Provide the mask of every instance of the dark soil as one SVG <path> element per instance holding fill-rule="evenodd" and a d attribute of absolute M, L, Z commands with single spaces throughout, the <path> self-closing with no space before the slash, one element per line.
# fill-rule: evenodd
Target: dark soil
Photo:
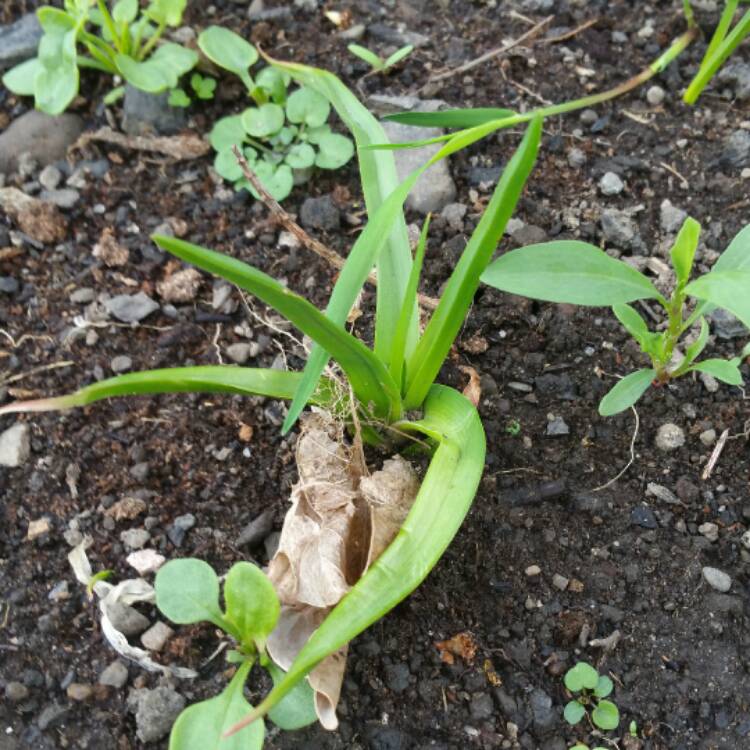
<path fill-rule="evenodd" d="M 562 674 L 579 659 L 611 674 L 623 719 L 619 730 L 598 744 L 666 750 L 750 747 L 750 557 L 739 541 L 750 525 L 750 452 L 744 431 L 750 412 L 743 390 L 722 385 L 715 394 L 691 378 L 651 392 L 639 404 L 633 463 L 621 479 L 599 492 L 629 462 L 634 413 L 600 419 L 596 403 L 615 380 L 642 362 L 609 311 L 533 304 L 483 288 L 440 380 L 462 388 L 466 379 L 457 365 L 470 365 L 480 373 L 483 391 L 480 408 L 488 439 L 487 469 L 472 510 L 447 553 L 420 589 L 352 644 L 336 734 L 314 728 L 294 734 L 269 733 L 270 748 L 567 748 L 577 739 L 597 744 L 590 726 L 565 726 Z M 117 580 L 132 576 L 119 534 L 130 527 L 150 529 L 152 546 L 168 558 L 198 555 L 223 572 L 239 558 L 268 562 L 264 547 L 237 548 L 238 532 L 267 507 L 274 510 L 274 529 L 280 528 L 294 474 L 294 438 L 279 437 L 282 404 L 238 397 L 183 395 L 110 401 L 64 414 L 29 415 L 33 455 L 20 469 L 0 469 L 0 688 L 17 679 L 30 689 L 24 702 L 0 702 L 0 748 L 139 748 L 133 715 L 125 709 L 128 689 L 159 684 L 159 677 L 131 665 L 129 683 L 119 691 L 98 686 L 85 704 L 67 698 L 70 682 L 93 685 L 115 655 L 100 635 L 96 608 L 71 576 L 65 530 L 77 529 L 94 539 L 89 551 L 95 569 L 113 568 Z M 24 254 L 0 263 L 0 275 L 18 279 L 19 291 L 0 295 L 0 399 L 68 392 L 111 373 L 111 358 L 126 353 L 136 369 L 213 362 L 240 338 L 234 328 L 247 322 L 262 351 L 250 364 L 269 367 L 283 350 L 294 368 L 301 367 L 300 349 L 238 308 L 232 315 L 211 308 L 212 279 L 205 277 L 195 303 L 178 306 L 174 318 L 157 311 L 143 325 L 98 327 L 96 342 L 62 342 L 83 307 L 68 298 L 78 286 L 114 294 L 154 290 L 169 261 L 152 247 L 147 234 L 164 221 L 185 222 L 186 238 L 243 258 L 324 304 L 336 274 L 304 249 L 290 252 L 277 247 L 278 230 L 245 194 L 224 199 L 206 172 L 211 159 L 181 164 L 94 144 L 73 158 L 109 159 L 107 177 L 91 179 L 71 212 L 69 240 L 58 247 L 23 245 Z M 703 223 L 708 249 L 721 250 L 748 219 L 748 184 L 737 167 L 717 166 L 723 140 L 749 118 L 747 108 L 711 88 L 697 109 L 687 109 L 678 97 L 704 46 L 698 42 L 658 81 L 668 92 L 662 108 L 648 107 L 642 90 L 599 110 L 599 130 L 594 133 L 575 116 L 547 122 L 544 147 L 516 216 L 547 234 L 601 242 L 598 218 L 603 208 L 644 207 L 635 216 L 648 255 L 661 256 L 660 203 L 666 197 Z M 561 102 L 584 91 L 574 65 L 593 69 L 583 85 L 602 90 L 641 70 L 680 29 L 678 2 L 652 4 L 654 36 L 638 38 L 646 22 L 642 2 L 561 3 L 552 27 L 573 27 L 599 15 L 599 24 L 562 43 L 577 60 L 566 64 L 561 45 L 541 43 L 448 80 L 431 94 L 458 106 L 537 107 L 537 97 Z M 399 23 L 430 38 L 397 72 L 362 84 L 367 91 L 400 94 L 421 86 L 432 71 L 470 59 L 529 29 L 506 2 L 347 2 L 354 23 Z M 322 13 L 293 9 L 291 17 L 249 24 L 242 6 L 218 0 L 212 17 L 194 2 L 186 20 L 196 28 L 218 21 L 250 35 L 272 54 L 329 68 L 354 87 L 363 71 Z M 479 216 L 489 192 L 477 184 L 477 168 L 501 166 L 517 143 L 517 134 L 502 133 L 453 158 L 458 200 L 470 206 L 462 233 L 438 217 L 432 222 L 424 292 L 437 294 Z M 334 194 L 344 215 L 363 211 L 355 167 L 353 163 L 294 192 L 285 205 L 294 214 L 308 195 Z M 179 628 L 159 659 L 201 666 L 219 643 L 212 628 Z M 222 657 L 202 666 L 199 678 L 175 686 L 191 702 L 216 693 L 226 681 Z M 128 265 L 109 269 L 90 255 L 105 226 L 131 251 Z M 117 499 L 135 493 L 148 501 L 147 517 L 107 524 L 102 511 Z M 445 664 L 434 643 L 466 631 L 478 648 L 474 660 Z M 732 434 L 710 479 L 700 479 L 711 450 L 697 436 L 710 428 Z M 685 429 L 686 443 L 669 454 L 654 447 L 657 428 L 668 421 Z M 620 196 L 602 197 L 596 183 L 605 171 L 619 172 L 627 187 Z M 712 591 L 700 573 L 707 564 L 732 577 L 729 593 Z M 175 518 L 190 512 L 197 522 L 177 547 L 167 534 Z M 0 112 L 5 125 L 28 107 L 1 91 Z M 357 227 L 345 224 L 345 231 L 321 238 L 344 254 Z M 220 102 L 193 116 L 196 129 L 206 131 L 216 111 L 236 105 Z M 680 503 L 668 505 L 645 493 L 650 482 L 676 492 Z M 93 97 L 79 108 L 91 128 L 106 122 Z M 52 531 L 27 542 L 28 524 L 46 516 Z M 42 731 L 38 717 L 53 704 L 62 708 L 57 721 Z M 574 146 L 589 156 L 583 169 L 570 168 L 566 154 Z M 588 642 L 617 632 L 622 636 L 611 652 Z M 562 417 L 570 434 L 546 436 L 551 418 Z M 716 341 L 715 356 L 736 352 L 739 341 Z M 9 3 L 2 21 L 12 20 L 32 4 Z M 47 594 L 65 580 L 70 597 L 52 602 Z M 719 524 L 717 542 L 697 530 L 705 521 Z M 636 721 L 642 744 L 626 742 L 629 722 Z M 632 43 L 613 45 L 612 31 L 626 32 Z M 565 591 L 552 585 L 555 574 L 570 579 Z M 12 224 L 7 217 L 0 226 L 1 247 Z M 242 424 L 253 427 L 250 441 L 240 439 Z"/>

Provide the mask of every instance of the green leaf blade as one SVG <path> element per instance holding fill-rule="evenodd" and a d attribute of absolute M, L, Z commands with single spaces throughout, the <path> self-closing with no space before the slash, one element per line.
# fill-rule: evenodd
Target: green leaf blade
<path fill-rule="evenodd" d="M 598 411 L 601 416 L 612 416 L 629 408 L 639 400 L 652 383 L 656 375 L 656 371 L 652 369 L 640 369 L 620 380 L 603 398 L 599 405 Z"/>
<path fill-rule="evenodd" d="M 35 83 L 36 77 L 42 68 L 41 64 L 37 58 L 32 58 L 12 68 L 5 73 L 2 78 L 2 84 L 13 93 L 20 96 L 33 96 L 35 91 Z"/>
<path fill-rule="evenodd" d="M 239 667 L 228 687 L 217 697 L 189 706 L 178 717 L 171 731 L 168 750 L 262 750 L 265 733 L 264 723 L 260 720 L 243 733 L 226 739 L 223 736 L 226 731 L 253 707 L 243 697 L 243 687 L 249 673 L 250 663 L 245 663 Z"/>
<path fill-rule="evenodd" d="M 292 93 L 288 98 L 286 104 L 286 115 L 288 120 L 293 123 L 299 124 L 303 123 L 312 128 L 320 127 L 327 121 L 330 113 L 330 104 L 326 98 L 313 89 L 303 86 Z"/>
<path fill-rule="evenodd" d="M 661 296 L 647 277 L 625 263 L 611 257 L 595 246 L 572 240 L 562 240 L 523 247 L 506 253 L 492 263 L 483 275 L 482 280 L 497 289 L 522 296 L 553 302 L 592 306 L 610 306 L 647 298 L 657 298 Z"/>
<path fill-rule="evenodd" d="M 256 710 L 242 721 L 251 721 L 266 713 L 322 660 L 345 644 L 394 607 L 418 586 L 437 562 L 458 530 L 470 507 L 483 472 L 486 447 L 484 431 L 478 414 L 470 402 L 454 389 L 434 385 L 425 401 L 423 418 L 417 422 L 396 423 L 398 428 L 407 432 L 418 432 L 435 442 L 436 448 L 416 499 L 396 538 L 327 617 L 297 656 L 283 681 L 279 683 Z"/>
<path fill-rule="evenodd" d="M 226 630 L 226 626 L 219 602 L 220 587 L 218 578 L 211 566 L 201 560 L 193 558 L 184 558 L 169 561 L 158 570 L 155 581 L 156 603 L 161 613 L 177 624 L 192 624 L 204 621 L 209 621 Z"/>
<path fill-rule="evenodd" d="M 671 260 L 676 273 L 678 285 L 683 286 L 688 282 L 692 268 L 701 230 L 701 225 L 689 216 L 683 224 L 670 251 Z"/>
<path fill-rule="evenodd" d="M 293 731 L 311 725 L 317 721 L 314 700 L 314 692 L 306 679 L 301 679 L 268 713 L 268 718 L 281 729 L 285 731 Z M 282 682 L 287 674 L 271 661 L 267 668 L 272 678 L 274 686 Z"/>
<path fill-rule="evenodd" d="M 227 575 L 224 585 L 224 594 L 226 606 L 226 619 L 233 624 L 239 633 L 243 644 L 257 644 L 260 650 L 264 648 L 266 639 L 277 623 L 280 611 L 280 604 L 274 588 L 267 576 L 255 565 L 248 562 L 239 562 L 234 564 Z"/>
<path fill-rule="evenodd" d="M 573 726 L 580 722 L 585 714 L 585 708 L 576 700 L 571 700 L 566 705 L 564 709 L 564 718 L 567 723 Z"/>
<path fill-rule="evenodd" d="M 711 358 L 694 364 L 687 370 L 707 373 L 719 380 L 733 386 L 741 386 L 743 383 L 743 378 L 740 370 L 738 364 L 732 361 L 715 358 Z"/>
<path fill-rule="evenodd" d="M 207 27 L 198 37 L 198 45 L 202 52 L 214 63 L 224 69 L 237 75 L 244 80 L 248 78 L 248 69 L 258 60 L 258 53 L 255 47 L 233 31 L 216 25 Z"/>
<path fill-rule="evenodd" d="M 707 274 L 689 283 L 685 288 L 685 293 L 727 310 L 737 317 L 746 327 L 750 328 L 750 269 L 725 271 L 723 269 L 719 271 L 714 270 Z"/>
<path fill-rule="evenodd" d="M 222 277 L 255 295 L 276 310 L 333 356 L 345 371 L 357 396 L 363 404 L 373 403 L 377 414 L 382 416 L 401 413 L 400 394 L 383 363 L 357 339 L 327 318 L 311 303 L 282 286 L 270 276 L 238 260 L 175 238 L 156 235 L 153 239 L 159 247 L 187 262 Z"/>
<path fill-rule="evenodd" d="M 594 693 L 597 698 L 605 698 L 613 692 L 614 685 L 611 679 L 606 675 L 602 675 L 598 677 L 598 681 Z"/>
<path fill-rule="evenodd" d="M 618 726 L 620 721 L 619 710 L 615 704 L 607 700 L 601 700 L 592 713 L 592 720 L 596 726 L 603 730 L 608 731 L 615 730 Z"/>
<path fill-rule="evenodd" d="M 447 283 L 439 303 L 407 367 L 407 388 L 404 402 L 407 409 L 418 408 L 429 390 L 462 325 L 466 314 L 472 302 L 482 276 L 513 212 L 535 163 L 541 137 L 542 119 L 535 119 L 529 126 L 520 145 L 508 164 L 479 223 Z"/>
<path fill-rule="evenodd" d="M 373 70 L 379 71 L 384 68 L 383 62 L 379 56 L 363 46 L 355 44 L 349 44 L 347 48 L 350 53 L 361 59 L 365 62 L 370 65 Z"/>
<path fill-rule="evenodd" d="M 459 129 L 470 128 L 494 121 L 510 117 L 516 114 L 513 110 L 501 108 L 474 108 L 472 109 L 449 109 L 432 112 L 405 112 L 386 115 L 383 119 L 407 125 L 423 127 L 438 127 L 452 129 Z"/>
<path fill-rule="evenodd" d="M 572 668 L 567 671 L 564 677 L 564 683 L 566 688 L 572 692 L 580 692 L 585 689 L 588 690 L 594 690 L 598 684 L 599 676 L 597 671 L 592 666 L 585 662 L 577 662 Z"/>

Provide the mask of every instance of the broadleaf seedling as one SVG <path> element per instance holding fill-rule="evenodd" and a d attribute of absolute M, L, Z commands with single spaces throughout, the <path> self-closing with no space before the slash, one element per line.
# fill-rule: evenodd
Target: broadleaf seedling
<path fill-rule="evenodd" d="M 367 48 L 356 44 L 350 44 L 347 48 L 349 52 L 367 63 L 371 69 L 368 75 L 375 73 L 385 73 L 400 62 L 410 55 L 414 48 L 411 44 L 403 46 L 387 57 L 383 58 Z"/>
<path fill-rule="evenodd" d="M 608 676 L 599 674 L 595 668 L 585 662 L 578 662 L 564 675 L 564 683 L 566 688 L 573 696 L 564 709 L 564 718 L 571 725 L 576 725 L 590 712 L 590 718 L 594 725 L 603 731 L 609 731 L 617 728 L 620 719 L 618 707 L 612 702 L 606 699 L 612 692 L 614 687 L 612 681 Z"/>
<path fill-rule="evenodd" d="M 194 67 L 198 60 L 196 52 L 173 42 L 159 43 L 166 29 L 179 26 L 187 0 L 152 0 L 145 9 L 140 9 L 138 0 L 117 0 L 110 10 L 105 0 L 65 0 L 64 10 L 45 5 L 38 9 L 37 16 L 44 32 L 38 46 L 37 56 L 14 67 L 3 76 L 3 84 L 16 95 L 34 96 L 36 108 L 52 115 L 61 114 L 79 92 L 79 68 L 90 68 L 120 77 L 137 88 L 152 94 L 176 88 L 180 77 Z M 104 99 L 106 103 L 114 103 L 123 93 L 119 86 Z"/>
<path fill-rule="evenodd" d="M 228 661 L 238 664 L 238 669 L 226 689 L 218 696 L 189 706 L 180 714 L 172 729 L 169 750 L 261 750 L 266 730 L 262 719 L 246 732 L 223 740 L 223 735 L 253 709 L 243 695 L 243 688 L 252 668 L 256 664 L 267 671 L 276 683 L 285 675 L 270 659 L 265 650 L 266 639 L 275 626 L 279 616 L 280 604 L 272 584 L 258 567 L 247 562 L 236 563 L 229 571 L 224 582 L 225 612 L 220 608 L 220 581 L 211 566 L 198 559 L 187 558 L 169 561 L 157 573 L 155 584 L 156 605 L 167 618 L 178 624 L 192 624 L 204 621 L 213 623 L 236 641 L 237 648 L 229 652 Z M 271 719 L 282 729 L 298 729 L 316 720 L 312 689 L 302 680 L 276 707 Z"/>
<path fill-rule="evenodd" d="M 611 306 L 616 317 L 651 361 L 651 368 L 638 370 L 621 379 L 601 401 L 598 412 L 604 416 L 614 415 L 634 405 L 651 385 L 662 385 L 691 372 L 705 372 L 730 385 L 739 386 L 744 381 L 739 367 L 750 354 L 750 343 L 736 356 L 727 360 L 716 358 L 697 360 L 709 340 L 709 327 L 705 317 L 716 307 L 724 308 L 750 328 L 750 225 L 739 232 L 708 273 L 690 281 L 701 227 L 693 218 L 687 218 L 676 238 L 670 253 L 676 283 L 669 299 L 662 295 L 647 277 L 623 261 L 614 258 L 595 246 L 578 241 L 562 240 L 523 247 L 506 253 L 491 264 L 482 276 L 484 282 L 500 290 L 536 299 L 578 305 Z M 651 331 L 646 322 L 629 302 L 653 298 L 663 310 L 666 320 L 663 331 Z M 681 354 L 677 344 L 695 325 L 700 325 L 700 332 Z M 697 301 L 689 313 L 688 302 L 691 297 Z"/>
<path fill-rule="evenodd" d="M 306 179 L 313 168 L 335 170 L 346 164 L 353 156 L 354 148 L 351 139 L 332 131 L 328 121 L 331 109 L 329 102 L 323 95 L 309 87 L 302 86 L 289 93 L 290 75 L 273 67 L 264 67 L 253 79 L 249 69 L 258 61 L 258 53 L 254 46 L 235 33 L 223 27 L 210 26 L 199 35 L 198 44 L 203 53 L 215 64 L 240 78 L 253 104 L 238 114 L 223 117 L 214 124 L 208 139 L 216 152 L 214 167 L 223 178 L 233 182 L 236 189 L 247 189 L 258 199 L 257 191 L 243 175 L 232 150 L 235 146 L 241 149 L 250 166 L 266 189 L 276 200 L 281 201 L 288 196 L 294 185 Z"/>

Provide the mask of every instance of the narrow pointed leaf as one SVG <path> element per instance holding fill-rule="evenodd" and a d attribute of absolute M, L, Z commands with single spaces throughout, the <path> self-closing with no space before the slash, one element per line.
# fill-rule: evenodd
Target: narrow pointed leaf
<path fill-rule="evenodd" d="M 712 358 L 693 364 L 688 370 L 708 373 L 717 379 L 730 385 L 739 386 L 744 382 L 737 362 L 716 358 Z"/>
<path fill-rule="evenodd" d="M 349 44 L 347 48 L 350 53 L 356 56 L 368 64 L 375 70 L 382 70 L 384 67 L 384 63 L 378 55 L 370 50 L 360 45 L 354 44 Z"/>
<path fill-rule="evenodd" d="M 611 257 L 597 247 L 580 241 L 562 240 L 523 247 L 506 253 L 492 263 L 483 275 L 483 282 L 500 290 L 527 297 L 554 302 L 596 306 L 610 306 L 647 298 L 660 298 L 659 293 L 648 278 L 627 264 Z"/>
<path fill-rule="evenodd" d="M 250 662 L 245 662 L 238 669 L 227 688 L 217 697 L 192 705 L 181 712 L 170 733 L 169 750 L 262 750 L 265 732 L 263 721 L 259 722 L 242 735 L 227 739 L 223 739 L 224 732 L 252 708 L 243 695 L 243 688 L 251 666 Z"/>
<path fill-rule="evenodd" d="M 405 402 L 406 408 L 418 408 L 436 377 L 459 331 L 479 285 L 480 278 L 492 257 L 535 163 L 542 130 L 542 119 L 536 119 L 530 124 L 520 145 L 508 164 L 479 223 L 447 283 L 439 303 L 414 353 L 408 361 Z"/>
<path fill-rule="evenodd" d="M 701 318 L 701 329 L 698 338 L 686 348 L 685 355 L 685 364 L 690 364 L 702 353 L 708 341 L 709 335 L 709 326 L 705 318 Z"/>
<path fill-rule="evenodd" d="M 636 341 L 640 344 L 643 350 L 644 345 L 649 339 L 649 337 L 654 335 L 648 328 L 647 324 L 636 310 L 628 304 L 618 304 L 613 306 L 613 312 L 619 321 Z"/>
<path fill-rule="evenodd" d="M 435 444 L 435 450 L 417 497 L 398 535 L 361 579 L 331 612 L 300 652 L 285 677 L 256 709 L 231 731 L 235 731 L 265 714 L 319 663 L 393 608 L 418 586 L 437 562 L 459 528 L 470 507 L 483 471 L 486 446 L 483 428 L 476 409 L 457 391 L 438 385 L 432 387 L 424 405 L 424 417 L 421 421 L 397 423 L 399 429 L 424 435 Z"/>
<path fill-rule="evenodd" d="M 408 331 L 415 313 L 413 301 L 416 297 L 422 267 L 427 243 L 427 236 L 430 220 L 429 213 L 423 225 L 406 289 L 401 311 L 393 341 L 393 348 L 390 360 L 390 370 L 396 384 L 401 385 L 405 361 L 406 342 Z"/>
<path fill-rule="evenodd" d="M 389 56 L 385 61 L 383 66 L 385 70 L 395 65 L 409 55 L 413 51 L 414 47 L 413 45 L 406 45 Z"/>
<path fill-rule="evenodd" d="M 432 112 L 402 112 L 387 115 L 382 119 L 412 126 L 452 128 L 469 128 L 508 117 L 515 114 L 512 110 L 499 108 L 469 108 L 467 109 L 449 109 Z"/>
<path fill-rule="evenodd" d="M 599 414 L 603 416 L 611 416 L 623 411 L 636 403 L 652 383 L 656 374 L 654 369 L 642 369 L 628 375 L 617 383 L 604 397 L 599 405 Z"/>
<path fill-rule="evenodd" d="M 677 236 L 674 244 L 670 252 L 672 263 L 675 270 L 678 284 L 683 287 L 687 282 L 692 269 L 695 253 L 698 246 L 701 225 L 689 216 L 685 221 Z"/>
<path fill-rule="evenodd" d="M 205 393 L 230 393 L 244 395 L 258 395 L 284 399 L 291 399 L 301 379 L 301 374 L 271 369 L 224 366 L 197 366 L 169 368 L 127 374 L 94 383 L 69 395 L 8 404 L 0 408 L 0 414 L 19 412 L 36 412 L 68 409 L 85 405 L 104 399 L 122 396 L 149 394 L 186 392 Z M 320 399 L 324 398 L 321 390 Z"/>
<path fill-rule="evenodd" d="M 363 404 L 374 404 L 377 413 L 382 416 L 391 416 L 400 412 L 400 394 L 385 366 L 364 344 L 326 317 L 313 305 L 305 299 L 284 287 L 268 275 L 238 260 L 176 238 L 156 235 L 152 238 L 160 247 L 186 262 L 220 276 L 253 294 L 272 307 L 332 355 L 346 373 L 357 396 Z"/>
<path fill-rule="evenodd" d="M 727 310 L 740 319 L 745 326 L 750 328 L 750 269 L 739 271 L 726 271 L 722 270 L 718 271 L 714 270 L 690 283 L 685 288 L 685 293 Z"/>

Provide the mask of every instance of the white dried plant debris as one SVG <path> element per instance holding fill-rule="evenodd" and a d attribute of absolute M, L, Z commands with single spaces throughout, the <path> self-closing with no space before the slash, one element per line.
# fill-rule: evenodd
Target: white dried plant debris
<path fill-rule="evenodd" d="M 197 676 L 197 672 L 191 669 L 160 664 L 152 659 L 148 651 L 131 645 L 124 634 L 115 628 L 110 617 L 110 610 L 117 603 L 129 606 L 138 602 L 154 603 L 155 597 L 154 588 L 142 578 L 125 580 L 115 585 L 102 580 L 94 581 L 92 588 L 99 600 L 102 631 L 110 645 L 121 655 L 136 662 L 148 671 L 159 672 L 182 679 L 189 679 Z M 85 586 L 89 588 L 94 575 L 85 550 L 90 543 L 90 539 L 85 539 L 69 553 L 68 558 L 77 580 Z"/>
<path fill-rule="evenodd" d="M 115 237 L 113 229 L 109 227 L 105 227 L 98 241 L 94 246 L 92 252 L 93 256 L 101 260 L 109 267 L 116 267 L 124 265 L 129 261 L 129 250 L 120 244 Z"/>
<path fill-rule="evenodd" d="M 284 520 L 278 551 L 270 563 L 268 573 L 282 604 L 279 623 L 267 642 L 270 655 L 282 669 L 288 669 L 301 649 L 329 612 L 346 594 L 395 537 L 409 512 L 419 489 L 419 480 L 409 463 L 399 456 L 385 461 L 383 469 L 367 476 L 353 450 L 344 441 L 341 426 L 329 415 L 317 413 L 304 419 L 297 447 L 298 482 L 292 489 L 291 506 Z M 316 712 L 322 726 L 331 730 L 337 727 L 336 708 L 345 671 L 347 648 L 344 647 L 321 662 L 307 677 L 315 693 Z"/>

